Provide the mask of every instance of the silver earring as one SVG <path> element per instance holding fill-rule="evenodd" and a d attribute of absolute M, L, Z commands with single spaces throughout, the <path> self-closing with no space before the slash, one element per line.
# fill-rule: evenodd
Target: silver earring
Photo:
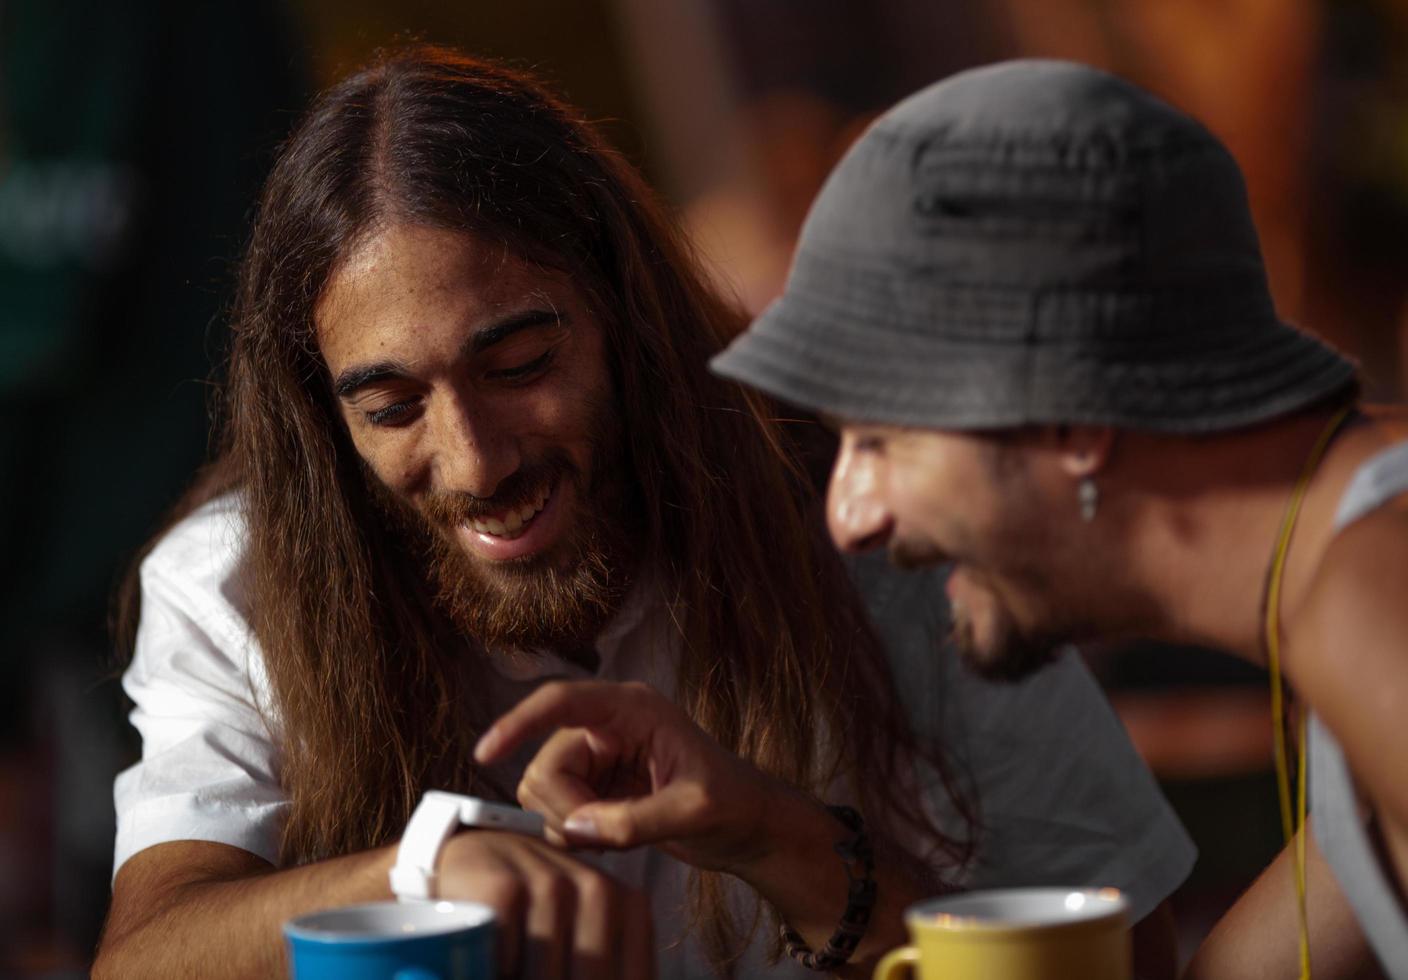
<path fill-rule="evenodd" d="M 1088 523 L 1093 522 L 1096 516 L 1099 502 L 1099 493 L 1097 485 L 1092 477 L 1083 477 L 1078 485 L 1078 498 L 1081 516 L 1084 521 Z"/>

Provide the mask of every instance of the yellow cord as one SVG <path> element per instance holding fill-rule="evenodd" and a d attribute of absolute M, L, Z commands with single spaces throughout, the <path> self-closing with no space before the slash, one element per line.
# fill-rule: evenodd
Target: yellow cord
<path fill-rule="evenodd" d="M 1303 832 L 1298 839 L 1295 834 L 1306 824 L 1307 796 L 1306 716 L 1300 713 L 1298 736 L 1300 745 L 1296 810 L 1293 818 L 1289 782 L 1288 750 L 1286 743 L 1284 699 L 1280 663 L 1279 611 L 1283 573 L 1295 524 L 1309 484 L 1332 438 L 1350 414 L 1352 408 L 1346 407 L 1336 414 L 1321 433 L 1308 458 L 1293 491 L 1280 527 L 1268 576 L 1266 591 L 1264 634 L 1271 689 L 1276 774 L 1283 833 L 1287 846 L 1294 842 L 1295 877 L 1299 923 L 1301 980 L 1311 980 L 1306 894 L 1306 844 Z"/>

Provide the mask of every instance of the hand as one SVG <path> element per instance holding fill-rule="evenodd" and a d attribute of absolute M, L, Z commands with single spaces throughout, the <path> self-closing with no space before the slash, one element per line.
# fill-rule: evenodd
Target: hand
<path fill-rule="evenodd" d="M 501 976 L 540 978 L 653 978 L 654 954 L 650 908 L 646 897 L 539 840 L 513 833 L 478 830 L 460 833 L 448 841 L 441 855 L 439 893 L 442 898 L 479 901 L 493 908 L 499 923 L 498 953 Z"/>
<path fill-rule="evenodd" d="M 652 843 L 692 866 L 735 873 L 767 851 L 766 819 L 771 804 L 786 794 L 783 785 L 721 748 L 678 707 L 650 687 L 639 683 L 555 682 L 543 686 L 502 717 L 485 734 L 476 748 L 476 759 L 487 764 L 508 755 L 524 741 L 553 732 L 526 770 L 517 794 L 522 805 L 544 815 L 549 840 L 570 845 L 624 849 Z"/>

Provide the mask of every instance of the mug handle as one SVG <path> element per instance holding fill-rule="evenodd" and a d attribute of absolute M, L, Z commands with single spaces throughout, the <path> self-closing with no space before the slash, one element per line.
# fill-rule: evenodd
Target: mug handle
<path fill-rule="evenodd" d="M 417 967 L 413 966 L 398 970 L 393 975 L 393 980 L 441 980 L 440 975 L 434 972 L 421 967 Z"/>
<path fill-rule="evenodd" d="M 920 955 L 918 948 L 912 945 L 899 947 L 892 950 L 881 959 L 874 972 L 872 980 L 895 980 L 899 978 L 912 975 L 913 967 L 919 963 Z"/>

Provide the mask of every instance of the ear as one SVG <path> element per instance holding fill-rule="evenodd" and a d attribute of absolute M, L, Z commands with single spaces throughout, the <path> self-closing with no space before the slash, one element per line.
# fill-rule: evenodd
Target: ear
<path fill-rule="evenodd" d="M 1056 428 L 1057 449 L 1062 470 L 1072 478 L 1081 479 L 1096 475 L 1107 465 L 1113 453 L 1115 440 L 1115 430 L 1107 426 L 1063 425 Z"/>

